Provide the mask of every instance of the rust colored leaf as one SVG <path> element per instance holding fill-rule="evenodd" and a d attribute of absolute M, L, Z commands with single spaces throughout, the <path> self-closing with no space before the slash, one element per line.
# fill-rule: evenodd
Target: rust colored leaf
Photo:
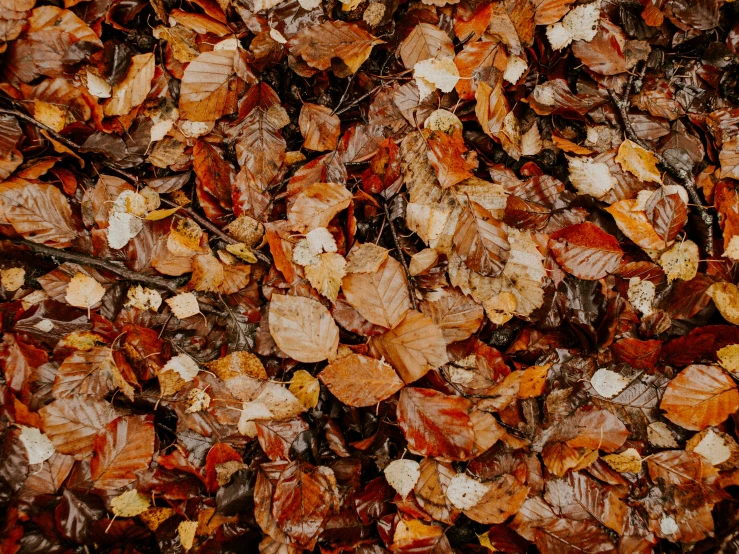
<path fill-rule="evenodd" d="M 430 389 L 405 387 L 401 392 L 397 410 L 398 421 L 411 451 L 416 454 L 453 460 L 464 460 L 470 457 L 474 443 L 474 432 L 472 422 L 468 414 L 469 401 L 459 396 L 448 396 Z"/>
<path fill-rule="evenodd" d="M 667 194 L 664 188 L 660 188 L 651 195 L 646 204 L 646 212 L 648 220 L 652 225 L 659 236 L 667 243 L 671 242 L 677 235 L 687 222 L 687 207 L 685 203 L 678 194 Z"/>
<path fill-rule="evenodd" d="M 301 30 L 288 46 L 292 54 L 301 57 L 310 66 L 317 69 L 325 70 L 331 67 L 332 59 L 338 58 L 349 68 L 349 74 L 354 74 L 369 56 L 373 46 L 383 42 L 355 24 L 330 20 L 318 25 L 308 26 Z"/>
<path fill-rule="evenodd" d="M 442 188 L 447 188 L 455 185 L 473 176 L 472 171 L 477 168 L 478 163 L 474 153 L 468 151 L 463 141 L 460 129 L 455 129 L 451 134 L 441 131 L 432 131 L 427 140 L 429 146 L 428 153 L 428 160 L 434 168 Z"/>
<path fill-rule="evenodd" d="M 459 219 L 453 239 L 457 252 L 469 268 L 484 275 L 496 276 L 501 273 L 509 256 L 510 248 L 507 234 L 500 222 L 494 218 L 490 212 L 475 202 L 469 201 Z"/>
<path fill-rule="evenodd" d="M 317 301 L 309 298 L 275 294 L 270 302 L 269 313 L 269 327 L 271 335 L 279 348 L 294 359 L 304 362 L 316 362 L 331 358 L 335 355 L 339 340 L 339 333 L 338 328 L 327 309 Z"/>
<path fill-rule="evenodd" d="M 404 319 L 398 326 L 378 337 L 373 337 L 370 342 L 371 348 L 375 350 L 378 358 L 383 358 L 393 366 L 405 383 L 410 383 L 419 379 L 432 369 L 436 369 L 448 361 L 443 335 L 439 327 L 426 317 L 417 311 L 409 310 Z"/>
<path fill-rule="evenodd" d="M 297 544 L 307 546 L 311 544 L 322 530 L 326 519 L 336 502 L 336 482 L 333 471 L 326 467 L 315 467 L 305 462 L 295 461 L 287 465 L 281 473 L 275 485 L 272 506 L 272 515 L 280 528 Z"/>
<path fill-rule="evenodd" d="M 399 379 L 392 367 L 378 360 L 357 354 L 352 354 L 329 364 L 318 376 L 332 394 L 345 404 L 356 407 L 372 406 L 390 397 L 404 386 L 403 381 Z"/>
<path fill-rule="evenodd" d="M 390 256 L 375 273 L 350 273 L 343 278 L 342 287 L 348 303 L 358 311 L 362 316 L 373 324 L 392 329 L 396 327 L 403 319 L 411 306 L 406 277 L 402 265 Z"/>
<path fill-rule="evenodd" d="M 107 490 L 117 489 L 127 485 L 136 479 L 136 472 L 147 468 L 153 456 L 155 436 L 152 416 L 128 416 L 118 418 L 107 424 L 103 432 L 97 436 L 94 442 L 90 468 L 91 478 L 96 488 Z"/>
<path fill-rule="evenodd" d="M 669 383 L 662 398 L 660 406 L 665 412 L 665 416 L 675 423 L 689 430 L 701 430 L 709 426 L 720 424 L 730 415 L 739 409 L 739 393 L 736 385 L 723 369 L 717 366 L 696 364 L 688 366 Z"/>
<path fill-rule="evenodd" d="M 557 262 L 569 273 L 581 279 L 596 280 L 616 271 L 622 257 L 623 253 L 616 239 L 591 222 L 587 222 L 580 224 L 572 225 L 554 233 L 550 237 L 549 246 Z"/>
<path fill-rule="evenodd" d="M 318 151 L 335 150 L 340 133 L 340 120 L 338 116 L 334 115 L 331 109 L 325 106 L 309 103 L 304 103 L 300 113 L 299 120 L 300 131 L 304 139 L 304 147 L 310 150 Z"/>

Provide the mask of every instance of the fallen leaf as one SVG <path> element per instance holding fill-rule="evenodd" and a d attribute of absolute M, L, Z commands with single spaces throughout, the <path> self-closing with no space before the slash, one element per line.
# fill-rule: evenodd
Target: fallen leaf
<path fill-rule="evenodd" d="M 93 278 L 82 273 L 77 273 L 70 281 L 66 291 L 65 299 L 69 304 L 76 307 L 89 309 L 99 303 L 105 294 L 105 288 Z"/>
<path fill-rule="evenodd" d="M 390 397 L 403 387 L 404 383 L 400 380 L 391 366 L 378 360 L 357 354 L 351 354 L 331 362 L 318 376 L 332 394 L 345 404 L 357 407 L 372 406 Z"/>
<path fill-rule="evenodd" d="M 275 295 L 270 303 L 269 312 L 269 324 L 270 332 L 278 347 L 295 360 L 310 363 L 318 362 L 335 356 L 339 340 L 339 334 L 337 326 L 327 309 L 317 301 L 308 298 L 292 296 Z"/>
<path fill-rule="evenodd" d="M 313 409 L 318 403 L 320 391 L 320 384 L 317 379 L 304 370 L 297 370 L 291 379 L 289 388 L 291 393 L 295 396 L 306 409 Z"/>
<path fill-rule="evenodd" d="M 148 510 L 151 504 L 149 497 L 141 495 L 136 489 L 132 489 L 110 500 L 112 512 L 119 517 L 134 517 Z"/>

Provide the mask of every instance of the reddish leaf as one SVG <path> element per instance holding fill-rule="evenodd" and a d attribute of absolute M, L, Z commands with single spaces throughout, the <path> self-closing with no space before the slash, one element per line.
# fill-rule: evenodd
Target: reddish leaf
<path fill-rule="evenodd" d="M 94 441 L 92 457 L 90 463 L 90 471 L 92 482 L 96 488 L 107 490 L 118 489 L 127 485 L 136 479 L 136 472 L 147 468 L 151 461 L 154 451 L 155 434 L 153 416 L 129 416 L 118 418 L 107 424 L 103 432 L 98 435 Z"/>
<path fill-rule="evenodd" d="M 430 389 L 414 388 L 405 387 L 401 392 L 397 410 L 398 421 L 411 451 L 416 454 L 453 460 L 464 460 L 469 458 L 473 450 L 474 432 L 472 422 L 468 414 L 469 403 L 466 399 L 456 396 L 448 396 Z"/>
<path fill-rule="evenodd" d="M 329 468 L 313 466 L 305 462 L 295 461 L 285 467 L 275 485 L 272 506 L 272 514 L 280 528 L 297 544 L 310 548 L 322 530 L 326 519 L 336 503 L 336 482 L 333 472 Z"/>
<path fill-rule="evenodd" d="M 558 263 L 569 273 L 581 279 L 596 280 L 616 271 L 619 265 L 623 253 L 616 239 L 593 223 L 587 222 L 570 226 L 554 233 L 550 237 L 549 247 Z"/>

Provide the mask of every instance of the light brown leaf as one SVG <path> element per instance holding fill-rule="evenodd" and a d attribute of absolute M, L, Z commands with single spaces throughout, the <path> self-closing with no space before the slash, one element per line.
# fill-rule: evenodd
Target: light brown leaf
<path fill-rule="evenodd" d="M 68 247 L 77 236 L 69 203 L 65 196 L 55 187 L 50 185 L 19 181 L 8 181 L 0 185 L 0 222 L 12 225 L 15 231 L 25 238 L 34 242 L 60 248 Z"/>
<path fill-rule="evenodd" d="M 664 239 L 658 235 L 655 229 L 649 221 L 645 212 L 641 210 L 636 209 L 637 200 L 632 200 L 627 199 L 616 202 L 606 209 L 614 218 L 618 227 L 626 236 L 643 249 L 656 250 L 663 250 L 667 245 Z"/>
<path fill-rule="evenodd" d="M 67 397 L 59 399 L 43 407 L 39 412 L 43 420 L 43 429 L 54 445 L 58 452 L 72 455 L 79 460 L 87 459 L 91 455 L 95 437 L 108 423 L 117 417 L 116 410 L 107 402 L 93 398 L 86 398 L 83 402 L 78 398 Z"/>
<path fill-rule="evenodd" d="M 416 64 L 422 61 L 433 58 L 454 58 L 454 52 L 453 43 L 446 33 L 434 25 L 427 23 L 419 23 L 400 45 L 398 52 L 404 64 L 407 69 L 413 69 Z"/>
<path fill-rule="evenodd" d="M 301 133 L 304 139 L 304 148 L 315 151 L 323 151 L 336 149 L 337 144 L 340 133 L 340 120 L 338 116 L 333 114 L 332 110 L 325 106 L 309 103 L 303 103 L 298 121 Z"/>
<path fill-rule="evenodd" d="M 235 106 L 235 98 L 231 99 L 229 87 L 230 82 L 235 75 L 234 62 L 234 52 L 226 50 L 203 52 L 186 67 L 182 78 L 179 101 L 179 108 L 183 118 L 200 122 L 215 121 L 234 110 Z"/>
<path fill-rule="evenodd" d="M 319 25 L 306 26 L 288 43 L 288 47 L 293 55 L 299 56 L 311 67 L 321 70 L 325 70 L 331 67 L 332 59 L 339 58 L 347 67 L 349 71 L 346 75 L 341 72 L 343 77 L 355 73 L 370 54 L 373 46 L 383 42 L 355 24 L 339 21 L 329 20 Z"/>
<path fill-rule="evenodd" d="M 317 301 L 309 298 L 274 294 L 269 307 L 269 326 L 270 332 L 278 347 L 295 360 L 308 363 L 318 362 L 335 356 L 339 340 L 339 333 L 338 328 L 327 309 Z"/>
<path fill-rule="evenodd" d="M 375 273 L 351 273 L 345 276 L 342 283 L 342 287 L 348 303 L 353 307 L 366 319 L 372 323 L 391 329 L 397 326 L 403 319 L 411 306 L 406 277 L 402 266 L 395 258 L 388 257 L 382 266 Z"/>
<path fill-rule="evenodd" d="M 113 116 L 128 115 L 132 109 L 143 103 L 151 89 L 151 84 L 155 71 L 155 61 L 153 52 L 132 57 L 129 69 L 124 79 L 113 87 L 111 98 L 104 108 L 105 116 Z"/>
<path fill-rule="evenodd" d="M 329 364 L 317 377 L 328 387 L 329 391 L 344 404 L 355 407 L 364 407 L 374 405 L 390 397 L 403 387 L 404 383 L 398 377 L 392 367 L 378 360 L 357 354 L 351 354 Z"/>
<path fill-rule="evenodd" d="M 510 247 L 507 234 L 501 222 L 495 219 L 489 211 L 475 202 L 469 201 L 460 216 L 453 239 L 458 254 L 470 269 L 484 275 L 497 276 L 502 272 L 509 255 Z"/>
<path fill-rule="evenodd" d="M 444 339 L 441 331 L 438 326 L 425 316 L 413 310 L 409 310 L 401 323 L 393 329 L 378 337 L 373 337 L 370 342 L 371 348 L 376 350 L 378 359 L 382 357 L 391 364 L 406 383 L 410 383 L 419 379 L 432 369 L 436 369 L 448 361 Z"/>
<path fill-rule="evenodd" d="M 315 183 L 302 190 L 296 197 L 288 214 L 288 218 L 293 230 L 306 233 L 318 227 L 327 227 L 333 217 L 348 207 L 353 195 L 342 185 L 334 183 Z"/>

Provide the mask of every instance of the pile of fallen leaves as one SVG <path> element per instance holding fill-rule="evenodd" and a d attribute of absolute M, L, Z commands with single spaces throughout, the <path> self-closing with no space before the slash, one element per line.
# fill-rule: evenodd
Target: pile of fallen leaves
<path fill-rule="evenodd" d="M 0 0 L 0 553 L 360 553 L 731 553 L 739 551 L 739 388 L 739 1 L 699 0 Z"/>

